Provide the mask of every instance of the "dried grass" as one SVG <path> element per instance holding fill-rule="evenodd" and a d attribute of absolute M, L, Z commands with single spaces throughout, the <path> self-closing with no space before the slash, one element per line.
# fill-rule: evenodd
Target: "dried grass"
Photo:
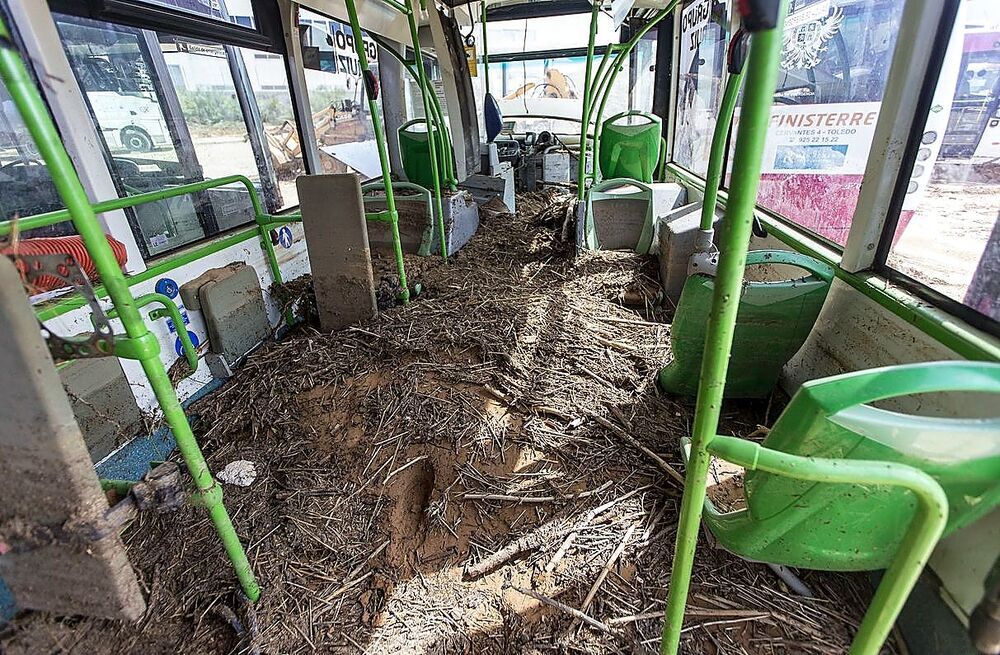
<path fill-rule="evenodd" d="M 263 652 L 268 653 L 575 653 L 655 652 L 658 640 L 679 505 L 677 439 L 689 433 L 693 405 L 657 395 L 652 378 L 669 357 L 654 260 L 629 253 L 586 253 L 574 260 L 565 236 L 572 199 L 549 192 L 521 196 L 519 215 L 485 214 L 479 235 L 446 265 L 436 258 L 408 258 L 408 271 L 427 291 L 409 306 L 389 308 L 372 321 L 330 335 L 303 326 L 251 355 L 232 381 L 194 407 L 199 437 L 214 470 L 235 459 L 255 460 L 260 478 L 248 489 L 227 488 L 226 502 L 265 592 L 251 617 L 234 592 L 234 579 L 205 513 L 193 507 L 167 517 L 145 516 L 125 532 L 132 560 L 149 595 L 149 612 L 138 625 L 27 615 L 17 620 L 0 646 L 8 651 L 187 653 Z M 706 542 L 700 546 L 683 644 L 687 653 L 843 653 L 866 603 L 866 591 L 855 577 L 818 573 L 804 576 L 818 598 L 793 597 L 767 568 L 714 549 Z M 722 430 L 745 436 L 766 420 L 767 403 L 727 404 Z M 311 305 L 307 280 L 283 290 L 286 307 Z M 241 639 L 227 618 L 234 611 L 249 629 Z M 383 279 L 391 277 L 391 261 L 378 260 Z"/>

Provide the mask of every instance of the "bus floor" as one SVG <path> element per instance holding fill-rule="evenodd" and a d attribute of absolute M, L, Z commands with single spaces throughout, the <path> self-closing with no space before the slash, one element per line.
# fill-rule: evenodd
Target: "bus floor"
<path fill-rule="evenodd" d="M 669 358 L 667 313 L 657 306 L 656 261 L 630 253 L 596 252 L 572 258 L 572 246 L 561 238 L 567 198 L 549 191 L 519 197 L 520 215 L 486 214 L 478 236 L 446 264 L 438 258 L 407 258 L 411 276 L 425 291 L 409 305 L 390 307 L 372 321 L 330 335 L 302 326 L 253 354 L 229 383 L 194 406 L 197 432 L 215 471 L 236 460 L 254 461 L 258 477 L 247 487 L 226 485 L 226 501 L 264 592 L 252 613 L 238 598 L 232 572 L 203 510 L 193 507 L 165 516 L 144 516 L 124 532 L 132 561 L 148 596 L 148 612 L 138 624 L 22 613 L 0 637 L 0 651 L 8 653 L 544 653 L 656 652 L 680 502 L 678 439 L 690 433 L 693 402 L 664 396 L 655 389 L 654 374 Z M 768 569 L 717 549 L 702 535 L 682 647 L 684 653 L 844 653 L 870 594 L 864 577 L 800 571 L 815 598 L 798 597 Z M 726 403 L 722 431 L 744 437 L 760 437 L 785 400 L 769 401 Z M 740 499 L 737 476 L 730 480 L 730 499 Z M 378 264 L 383 275 L 393 270 L 388 259 Z"/>

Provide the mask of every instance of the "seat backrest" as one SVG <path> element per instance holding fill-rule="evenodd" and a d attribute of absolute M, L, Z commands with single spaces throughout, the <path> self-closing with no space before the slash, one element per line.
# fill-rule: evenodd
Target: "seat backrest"
<path fill-rule="evenodd" d="M 625 178 L 647 183 L 651 183 L 659 160 L 662 129 L 662 120 L 657 116 L 641 111 L 628 111 L 613 116 L 604 121 L 601 127 L 598 160 L 602 178 Z"/>
<path fill-rule="evenodd" d="M 430 142 L 431 134 L 426 119 L 419 118 L 407 122 L 401 125 L 398 130 L 400 153 L 404 171 L 409 182 L 429 189 L 434 187 L 434 179 L 431 158 Z M 436 128 L 433 132 L 435 138 L 437 138 Z M 413 129 L 422 126 L 424 129 Z"/>
<path fill-rule="evenodd" d="M 802 345 L 810 332 L 825 300 L 833 272 L 830 267 L 810 257 L 789 251 L 763 250 L 749 252 L 747 266 L 777 264 L 795 267 L 804 272 L 801 277 L 766 282 L 748 281 L 743 285 L 726 383 L 726 398 L 764 397 L 771 393 L 783 367 Z M 699 274 L 690 276 L 684 286 L 671 327 L 670 339 L 674 360 L 660 376 L 661 388 L 668 392 L 692 396 L 696 393 L 715 281 L 713 277 Z"/>
<path fill-rule="evenodd" d="M 945 535 L 975 521 L 1000 503 L 1000 404 L 995 400 L 987 406 L 996 408 L 996 418 L 928 417 L 901 413 L 873 407 L 871 402 L 931 392 L 982 392 L 1000 399 L 1000 364 L 977 362 L 935 362 L 888 367 L 827 378 L 807 383 L 797 392 L 764 442 L 764 447 L 801 456 L 894 462 L 916 467 L 936 479 L 949 499 L 949 517 Z M 749 508 L 755 518 L 765 520 L 789 510 L 802 511 L 804 507 L 827 507 L 853 526 L 852 532 L 875 539 L 901 538 L 914 504 L 907 491 L 866 485 L 822 484 L 757 471 L 748 473 L 744 484 Z M 832 531 L 839 521 L 830 521 Z"/>
<path fill-rule="evenodd" d="M 503 129 L 503 117 L 499 106 L 496 100 L 492 94 L 486 94 L 484 101 L 484 120 L 486 132 L 486 143 L 492 143 Z"/>

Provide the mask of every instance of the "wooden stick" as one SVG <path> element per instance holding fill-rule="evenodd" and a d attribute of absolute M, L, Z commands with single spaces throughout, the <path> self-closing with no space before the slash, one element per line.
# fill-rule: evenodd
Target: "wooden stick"
<path fill-rule="evenodd" d="M 598 630 L 605 633 L 610 633 L 611 631 L 607 625 L 572 607 L 531 590 L 518 587 L 513 587 L 516 591 L 533 598 L 543 603 L 566 613 L 571 616 L 580 620 Z"/>
<path fill-rule="evenodd" d="M 545 572 L 552 572 L 564 556 L 578 535 L 580 531 L 592 522 L 597 516 L 639 492 L 649 489 L 653 485 L 648 485 L 635 489 L 611 501 L 589 511 L 582 520 L 578 522 L 574 528 L 566 537 L 564 541 L 545 567 Z"/>
<path fill-rule="evenodd" d="M 540 547 L 551 539 L 552 539 L 573 528 L 557 527 L 552 524 L 546 524 L 532 532 L 511 542 L 495 553 L 475 564 L 467 564 L 463 576 L 464 580 L 474 580 L 499 568 L 518 555 Z"/>
<path fill-rule="evenodd" d="M 610 421 L 603 417 L 596 414 L 591 414 L 591 417 L 599 424 L 614 433 L 630 445 L 639 450 L 648 457 L 665 473 L 683 487 L 685 481 L 683 476 L 675 469 L 651 450 L 644 446 L 628 433 Z"/>
<path fill-rule="evenodd" d="M 689 608 L 685 611 L 685 616 L 689 618 L 717 618 L 724 617 L 728 618 L 751 619 L 766 618 L 770 616 L 770 612 L 753 610 L 727 609 Z M 659 611 L 614 618 L 607 620 L 607 625 L 613 626 L 652 619 L 663 619 L 664 611 Z"/>
<path fill-rule="evenodd" d="M 611 555 L 592 586 L 589 591 L 582 604 L 581 610 L 586 611 L 615 563 L 621 555 L 628 544 L 637 525 L 633 524 L 629 527 L 615 551 Z"/>
<path fill-rule="evenodd" d="M 553 502 L 559 500 L 575 500 L 589 497 L 599 493 L 611 485 L 611 481 L 607 481 L 596 489 L 565 496 L 521 496 L 502 494 L 493 494 L 467 493 L 462 496 L 463 500 L 480 500 L 505 501 L 523 503 L 540 503 Z"/>

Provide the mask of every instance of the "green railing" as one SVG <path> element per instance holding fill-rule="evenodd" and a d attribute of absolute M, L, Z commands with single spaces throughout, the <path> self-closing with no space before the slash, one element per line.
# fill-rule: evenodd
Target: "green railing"
<path fill-rule="evenodd" d="M 275 281 L 280 284 L 282 280 L 274 249 L 268 234 L 270 226 L 289 221 L 284 217 L 275 216 L 265 213 L 255 186 L 247 177 L 240 175 L 234 175 L 152 191 L 135 195 L 103 201 L 91 205 L 92 213 L 99 214 L 134 207 L 167 199 L 196 193 L 237 183 L 244 185 L 247 189 L 254 213 L 257 232 L 261 238 L 267 258 L 270 271 Z M 0 238 L 9 235 L 16 227 L 20 232 L 72 220 L 71 210 L 67 208 L 60 210 L 0 223 Z"/>
<path fill-rule="evenodd" d="M 680 0 L 672 0 L 655 14 L 624 44 L 610 44 L 602 56 L 596 74 L 593 69 L 596 36 L 601 2 L 594 2 L 591 18 L 588 46 L 588 57 L 585 72 L 577 180 L 578 186 L 578 199 L 582 201 L 585 197 L 587 180 L 596 181 L 599 175 L 598 155 L 603 116 L 615 82 L 624 62 L 645 34 L 676 8 Z M 588 142 L 588 129 L 593 121 L 593 160 L 592 171 L 588 176 L 586 169 Z"/>
<path fill-rule="evenodd" d="M 456 191 L 457 187 L 452 156 L 453 152 L 450 136 L 444 123 L 442 111 L 436 95 L 431 89 L 424 66 L 415 14 L 409 6 L 392 0 L 383 0 L 404 15 L 407 20 L 414 56 L 413 60 L 408 60 L 383 40 L 373 36 L 373 40 L 379 45 L 383 53 L 387 52 L 397 60 L 400 64 L 416 81 L 420 89 L 425 118 L 428 131 L 428 137 L 437 221 L 442 257 L 448 259 L 448 248 L 444 220 L 442 197 L 442 177 L 452 191 Z M 385 178 L 384 183 L 389 186 L 391 181 Z"/>
<path fill-rule="evenodd" d="M 42 99 L 16 49 L 3 46 L 0 50 L 0 76 L 35 143 L 67 210 L 47 215 L 43 221 L 57 222 L 69 219 L 82 239 L 126 333 L 115 338 L 116 354 L 139 361 L 175 439 L 188 470 L 197 487 L 200 502 L 207 510 L 246 596 L 252 601 L 259 599 L 260 591 L 245 552 L 223 503 L 222 490 L 213 477 L 193 433 L 161 360 L 158 338 L 149 329 L 140 312 L 140 305 L 132 295 L 110 245 Z M 9 45 L 10 35 L 4 20 L 0 17 L 0 38 Z M 127 202 L 131 199 L 122 199 L 117 202 Z"/>
<path fill-rule="evenodd" d="M 782 0 L 776 27 L 752 34 L 746 78 L 746 90 L 741 109 L 741 123 L 736 142 L 730 189 L 719 246 L 720 254 L 706 336 L 693 425 L 691 455 L 686 471 L 680 521 L 678 525 L 661 646 L 662 655 L 676 655 L 693 566 L 706 488 L 707 473 L 711 458 L 709 447 L 717 433 L 751 234 L 763 152 L 780 61 L 783 15 L 788 3 Z"/>

